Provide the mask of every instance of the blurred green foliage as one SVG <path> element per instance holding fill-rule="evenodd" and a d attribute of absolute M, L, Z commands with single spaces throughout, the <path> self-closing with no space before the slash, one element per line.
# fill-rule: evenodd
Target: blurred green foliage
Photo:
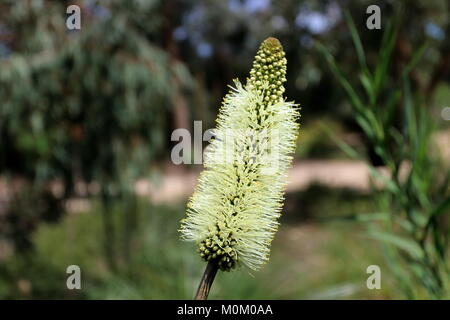
<path fill-rule="evenodd" d="M 118 272 L 111 272 L 104 257 L 102 245 L 97 235 L 102 232 L 102 219 L 101 204 L 95 204 L 91 211 L 66 215 L 59 224 L 41 225 L 34 236 L 35 250 L 24 256 L 12 256 L 0 265 L 0 298 L 5 299 L 39 298 L 94 299 L 192 299 L 205 263 L 194 252 L 192 244 L 180 242 L 176 231 L 184 210 L 184 203 L 167 206 L 150 206 L 146 200 L 140 200 L 138 206 L 138 227 L 132 249 L 132 259 L 119 259 L 122 266 Z M 338 222 L 321 226 L 316 222 L 306 226 L 284 223 L 273 245 L 271 261 L 260 272 L 249 274 L 248 270 L 243 268 L 231 273 L 219 273 L 211 294 L 211 299 L 309 299 L 386 298 L 395 296 L 397 288 L 389 286 L 388 277 L 382 282 L 387 284 L 381 291 L 365 289 L 365 268 L 372 263 L 381 259 L 374 241 L 367 241 L 361 231 L 355 231 L 354 226 Z M 65 272 L 67 265 L 77 264 L 81 267 L 82 290 L 68 290 L 65 285 L 68 276 Z M 332 190 L 322 189 L 322 194 L 306 195 L 312 203 L 326 203 L 332 207 L 341 202 L 337 193 L 334 200 L 329 201 L 328 197 Z M 113 209 L 114 224 L 121 225 L 120 215 L 122 206 Z M 351 209 L 339 205 L 340 211 L 328 214 L 338 216 Z M 287 212 L 283 219 L 289 220 L 296 212 Z M 365 241 L 365 245 L 361 247 L 355 237 Z"/>
<path fill-rule="evenodd" d="M 427 48 L 427 44 L 418 49 L 403 70 L 398 85 L 390 84 L 388 72 L 400 22 L 399 15 L 385 30 L 379 54 L 379 59 L 372 72 L 367 65 L 362 43 L 351 16 L 346 16 L 360 66 L 359 83 L 360 90 L 350 81 L 329 51 L 319 43 L 318 48 L 322 53 L 348 97 L 355 118 L 373 149 L 371 168 L 374 198 L 378 200 L 378 209 L 382 214 L 374 214 L 368 222 L 368 236 L 377 239 L 386 244 L 384 249 L 388 264 L 395 275 L 406 297 L 415 298 L 421 295 L 421 289 L 425 289 L 429 298 L 448 298 L 450 294 L 450 260 L 448 256 L 450 249 L 450 225 L 446 217 L 450 212 L 450 171 L 443 163 L 431 137 L 436 128 L 435 122 L 426 108 L 424 96 L 420 92 L 413 93 L 409 76 Z M 339 142 L 344 150 L 354 157 L 361 159 L 360 154 L 343 142 Z M 382 174 L 374 165 L 384 165 L 388 172 L 387 176 Z"/>
<path fill-rule="evenodd" d="M 360 245 L 365 229 L 333 221 L 340 220 L 367 220 L 367 216 L 351 215 L 356 212 L 391 211 L 401 218 L 401 224 L 393 223 L 394 231 L 407 224 L 406 237 L 415 238 L 425 229 L 426 243 L 420 250 L 433 256 L 430 261 L 407 261 L 400 268 L 410 268 L 415 280 L 406 285 L 413 288 L 415 297 L 427 297 L 424 285 L 435 297 L 442 296 L 434 271 L 442 254 L 433 250 L 443 241 L 441 228 L 447 226 L 443 212 L 445 192 L 435 191 L 443 176 L 433 177 L 443 165 L 428 156 L 429 134 L 434 132 L 426 120 L 447 105 L 449 96 L 450 42 L 450 13 L 448 0 L 399 2 L 387 0 L 380 2 L 383 30 L 366 31 L 366 6 L 373 4 L 371 0 L 319 1 L 229 0 L 223 1 L 159 0 L 76 0 L 82 11 L 82 30 L 69 32 L 65 27 L 66 7 L 74 1 L 35 0 L 31 1 L 4 0 L 0 2 L 0 189 L 0 219 L 0 298 L 191 298 L 203 267 L 187 244 L 179 242 L 176 230 L 185 208 L 183 204 L 157 208 L 135 198 L 132 185 L 137 178 L 152 175 L 169 156 L 171 130 L 184 126 L 191 130 L 192 120 L 203 120 L 203 130 L 212 127 L 220 102 L 233 78 L 246 76 L 259 42 L 269 36 L 277 36 L 283 44 L 288 58 L 287 97 L 301 103 L 304 128 L 300 135 L 297 158 L 352 158 L 354 148 L 360 153 L 368 152 L 371 165 L 387 165 L 398 172 L 403 160 L 412 161 L 413 167 L 407 180 L 393 181 L 394 189 L 362 195 L 315 186 L 305 192 L 288 195 L 286 223 L 275 240 L 272 263 L 251 278 L 245 270 L 218 276 L 211 298 L 398 298 L 401 293 L 388 282 L 381 292 L 362 290 L 367 265 L 380 262 L 378 247 L 369 240 L 364 240 L 372 251 Z M 343 88 L 335 83 L 336 67 L 329 69 L 313 46 L 317 40 L 324 44 L 349 79 Z M 65 269 L 70 263 L 82 266 L 84 291 L 65 290 Z M 66 200 L 74 197 L 93 203 L 93 209 L 83 214 L 66 214 Z M 326 134 L 327 130 L 351 145 L 341 152 Z M 313 223 L 313 230 L 298 238 L 297 223 Z M 397 11 L 403 15 L 402 23 L 390 30 L 387 23 Z M 345 7 L 355 23 L 349 30 L 342 15 Z M 428 45 L 420 60 L 415 61 L 420 47 L 425 41 Z M 314 248 L 301 255 L 297 252 L 299 244 Z M 334 223 L 315 226 L 315 218 Z M 358 51 L 346 50 L 356 42 Z M 80 181 L 88 187 L 80 192 Z M 441 119 L 439 127 L 449 124 Z M 385 207 L 372 207 L 375 202 Z M 415 60 L 413 69 L 407 65 Z M 41 221 L 60 223 L 48 225 Z"/>
<path fill-rule="evenodd" d="M 83 16 L 82 31 L 68 31 L 65 27 L 65 15 L 57 14 L 66 10 L 63 2 L 43 2 L 11 1 L 1 5 L 12 14 L 2 16 L 2 25 L 12 33 L 14 50 L 10 57 L 0 60 L 0 138 L 0 174 L 12 180 L 17 177 L 25 179 L 32 194 L 47 194 L 47 198 L 41 196 L 41 201 L 48 199 L 47 208 L 36 212 L 33 219 L 27 218 L 26 211 L 7 209 L 5 225 L 0 226 L 7 238 L 11 238 L 17 249 L 25 250 L 31 246 L 30 240 L 21 238 L 28 237 L 40 218 L 45 220 L 48 215 L 59 216 L 63 210 L 56 211 L 53 202 L 59 202 L 75 194 L 74 189 L 77 181 L 98 184 L 106 212 L 111 198 L 118 195 L 132 197 L 134 180 L 149 173 L 151 161 L 163 156 L 168 147 L 169 141 L 164 133 L 169 131 L 172 105 L 175 94 L 174 85 L 185 87 L 190 80 L 189 73 L 179 61 L 172 61 L 168 54 L 148 40 L 155 34 L 158 21 L 156 12 L 158 3 L 153 1 L 125 3 L 121 1 L 109 1 L 102 14 L 98 13 L 99 8 L 91 8 L 91 15 Z M 48 185 L 56 179 L 63 182 L 63 194 L 58 196 L 47 191 Z M 105 213 L 105 236 L 109 243 L 115 235 Z M 114 23 L 108 18 L 107 9 L 114 13 Z M 109 255 L 113 255 L 113 249 L 108 248 Z M 21 197 L 22 188 L 15 197 Z"/>

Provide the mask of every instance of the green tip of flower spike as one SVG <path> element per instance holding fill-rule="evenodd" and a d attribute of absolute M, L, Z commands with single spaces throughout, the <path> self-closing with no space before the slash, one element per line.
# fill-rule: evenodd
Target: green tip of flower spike
<path fill-rule="evenodd" d="M 259 92 L 259 93 L 264 95 L 264 100 L 268 103 L 275 103 L 281 100 L 285 90 L 283 84 L 286 80 L 286 68 L 287 62 L 283 48 L 278 39 L 271 37 L 262 42 L 253 62 L 253 67 L 250 72 L 250 78 L 248 79 L 248 83 L 255 87 Z M 264 83 L 268 83 L 268 87 L 263 86 Z"/>

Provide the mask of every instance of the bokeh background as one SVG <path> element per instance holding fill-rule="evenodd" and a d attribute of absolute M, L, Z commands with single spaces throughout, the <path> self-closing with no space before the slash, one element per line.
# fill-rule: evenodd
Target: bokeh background
<path fill-rule="evenodd" d="M 259 273 L 243 268 L 231 273 L 220 273 L 213 286 L 211 298 L 236 299 L 385 299 L 449 297 L 444 275 L 434 285 L 435 268 L 448 273 L 447 246 L 439 247 L 439 259 L 427 258 L 432 267 L 423 272 L 408 258 L 392 269 L 380 242 L 367 234 L 367 219 L 356 215 L 378 212 L 380 187 L 373 187 L 370 169 L 389 167 L 355 113 L 354 106 L 326 55 L 316 44 L 322 44 L 358 91 L 368 88 L 359 82 L 361 72 L 351 30 L 358 31 L 369 69 L 383 61 L 382 42 L 390 22 L 397 31 L 382 79 L 387 91 L 406 80 L 410 91 L 434 126 L 428 142 L 436 148 L 424 150 L 424 160 L 437 155 L 445 160 L 422 165 L 443 178 L 449 170 L 450 126 L 450 5 L 447 0 L 409 1 L 401 5 L 397 1 L 275 0 L 167 0 L 93 1 L 1 0 L 0 5 L 0 299 L 191 299 L 205 266 L 191 243 L 180 242 L 177 230 L 202 165 L 172 163 L 170 153 L 177 141 L 171 141 L 172 130 L 183 127 L 193 132 L 194 120 L 201 120 L 203 131 L 212 128 L 222 99 L 234 78 L 246 79 L 259 43 L 270 35 L 281 39 L 288 61 L 286 96 L 302 105 L 301 129 L 279 231 L 273 243 L 271 260 Z M 414 227 L 427 224 L 415 220 L 412 205 L 435 207 L 450 193 L 447 187 L 427 193 L 437 180 L 430 175 L 422 187 L 403 189 L 402 203 Z M 381 9 L 382 30 L 366 29 L 366 7 L 376 3 Z M 72 3 L 81 6 L 81 30 L 66 29 L 66 7 Z M 368 265 L 380 265 L 382 272 L 382 289 L 370 291 L 366 286 Z M 68 290 L 66 267 L 78 264 L 82 273 L 82 290 Z M 447 243 L 449 219 L 430 222 L 438 239 L 434 243 Z M 406 291 L 393 270 L 419 278 Z M 405 128 L 400 116 L 394 117 L 382 132 Z M 426 49 L 406 75 L 404 71 L 425 43 Z M 416 247 L 388 238 L 408 253 Z M 392 193 L 384 198 L 388 209 L 392 207 Z M 345 18 L 345 11 L 354 21 L 353 30 Z M 414 196 L 419 188 L 427 199 Z M 448 212 L 448 206 L 441 206 L 440 216 Z M 410 143 L 400 135 L 398 145 Z M 393 104 L 401 111 L 401 98 Z M 352 157 L 349 148 L 362 156 Z"/>

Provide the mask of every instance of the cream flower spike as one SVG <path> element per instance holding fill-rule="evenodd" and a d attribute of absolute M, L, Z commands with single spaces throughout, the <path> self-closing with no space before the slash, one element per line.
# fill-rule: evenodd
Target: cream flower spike
<path fill-rule="evenodd" d="M 287 102 L 283 96 L 287 62 L 281 43 L 276 38 L 268 38 L 261 45 L 255 57 L 250 75 L 244 87 L 237 79 L 224 99 L 214 132 L 215 137 L 205 152 L 204 170 L 200 176 L 194 193 L 188 202 L 187 217 L 182 220 L 180 231 L 182 240 L 196 241 L 200 256 L 207 261 L 215 263 L 222 271 L 229 271 L 239 265 L 244 265 L 256 271 L 269 259 L 271 242 L 277 229 L 283 203 L 288 170 L 291 165 L 299 128 L 297 121 L 300 115 L 298 106 L 292 102 Z"/>

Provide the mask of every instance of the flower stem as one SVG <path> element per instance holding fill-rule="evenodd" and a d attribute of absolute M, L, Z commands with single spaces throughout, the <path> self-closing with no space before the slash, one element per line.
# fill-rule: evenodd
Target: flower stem
<path fill-rule="evenodd" d="M 218 270 L 218 266 L 216 262 L 217 261 L 209 261 L 207 265 L 203 275 L 196 293 L 195 300 L 206 300 L 208 296 L 210 289 Z"/>

